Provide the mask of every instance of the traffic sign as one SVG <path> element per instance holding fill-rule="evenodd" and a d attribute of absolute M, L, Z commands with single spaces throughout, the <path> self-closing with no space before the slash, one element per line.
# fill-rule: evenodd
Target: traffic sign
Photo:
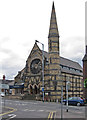
<path fill-rule="evenodd" d="M 0 89 L 9 89 L 9 85 L 5 84 L 0 84 Z"/>
<path fill-rule="evenodd" d="M 42 92 L 44 92 L 44 87 L 42 87 Z"/>

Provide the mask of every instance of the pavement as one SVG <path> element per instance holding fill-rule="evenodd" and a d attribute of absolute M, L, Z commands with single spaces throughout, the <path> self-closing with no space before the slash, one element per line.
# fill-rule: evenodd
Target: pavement
<path fill-rule="evenodd" d="M 65 120 L 71 120 L 72 119 L 73 120 L 77 119 L 75 120 L 85 120 L 85 115 L 83 118 L 82 114 L 81 116 L 79 111 L 75 113 L 75 111 L 71 110 L 70 109 L 67 113 L 66 110 L 63 110 L 62 115 L 60 118 L 61 118 Z M 61 114 L 60 110 L 59 112 L 58 110 L 55 114 L 54 118 L 57 118 L 55 120 L 59 118 L 59 117 Z M 65 118 L 66 118 L 67 119 L 65 119 Z"/>

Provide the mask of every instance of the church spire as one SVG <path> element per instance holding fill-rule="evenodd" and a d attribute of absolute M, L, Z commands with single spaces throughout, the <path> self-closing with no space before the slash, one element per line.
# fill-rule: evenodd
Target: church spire
<path fill-rule="evenodd" d="M 53 52 L 57 52 L 55 53 L 59 54 L 59 34 L 57 24 L 56 15 L 54 3 L 53 1 L 52 8 L 51 16 L 50 23 L 49 31 L 48 40 L 48 45 L 49 43 L 48 47 L 48 51 L 52 53 Z"/>
<path fill-rule="evenodd" d="M 58 73 L 60 69 L 60 64 L 59 66 L 60 62 L 60 61 L 59 57 L 60 59 L 59 51 L 59 36 L 57 24 L 56 15 L 54 3 L 53 1 L 52 8 L 51 16 L 50 23 L 49 33 L 48 40 L 48 44 L 49 58 L 49 74 L 51 75 L 49 79 L 52 79 L 52 75 L 55 76 L 54 79 L 57 80 L 56 75 L 57 77 L 59 73 Z"/>
<path fill-rule="evenodd" d="M 52 10 L 55 10 L 54 2 L 53 0 Z"/>
<path fill-rule="evenodd" d="M 51 16 L 50 23 L 49 33 L 48 38 L 51 37 L 55 36 L 53 37 L 59 37 L 58 29 L 57 24 L 56 15 L 54 3 L 53 1 Z"/>

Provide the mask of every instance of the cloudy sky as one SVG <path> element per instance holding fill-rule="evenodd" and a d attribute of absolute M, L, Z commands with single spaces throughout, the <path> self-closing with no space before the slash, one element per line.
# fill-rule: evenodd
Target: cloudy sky
<path fill-rule="evenodd" d="M 39 40 L 40 42 L 44 43 L 45 47 L 45 51 L 48 51 L 48 34 L 49 30 L 50 20 L 52 5 L 53 0 L 1 0 L 0 3 L 0 57 L 0 79 L 4 73 L 6 75 L 6 79 L 13 79 L 16 74 L 17 76 L 17 72 L 21 70 L 25 65 L 28 56 L 35 42 L 35 40 Z M 57 20 L 58 28 L 60 36 L 60 55 L 66 58 L 68 58 L 72 60 L 77 61 L 82 65 L 82 59 L 84 55 L 85 51 L 85 1 L 87 0 L 54 0 L 55 7 Z M 38 43 L 39 47 L 42 47 L 39 45 Z"/>

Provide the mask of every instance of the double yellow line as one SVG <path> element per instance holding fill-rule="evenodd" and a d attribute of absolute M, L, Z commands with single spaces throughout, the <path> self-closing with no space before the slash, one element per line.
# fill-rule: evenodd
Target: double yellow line
<path fill-rule="evenodd" d="M 10 109 L 11 109 L 11 111 L 0 114 L 0 116 L 1 116 L 11 113 L 15 111 L 16 111 L 18 110 L 10 107 L 4 107 Z"/>
<path fill-rule="evenodd" d="M 53 117 L 53 113 L 55 113 L 55 111 L 51 111 L 53 112 L 50 112 L 48 116 L 48 120 L 51 120 Z"/>

